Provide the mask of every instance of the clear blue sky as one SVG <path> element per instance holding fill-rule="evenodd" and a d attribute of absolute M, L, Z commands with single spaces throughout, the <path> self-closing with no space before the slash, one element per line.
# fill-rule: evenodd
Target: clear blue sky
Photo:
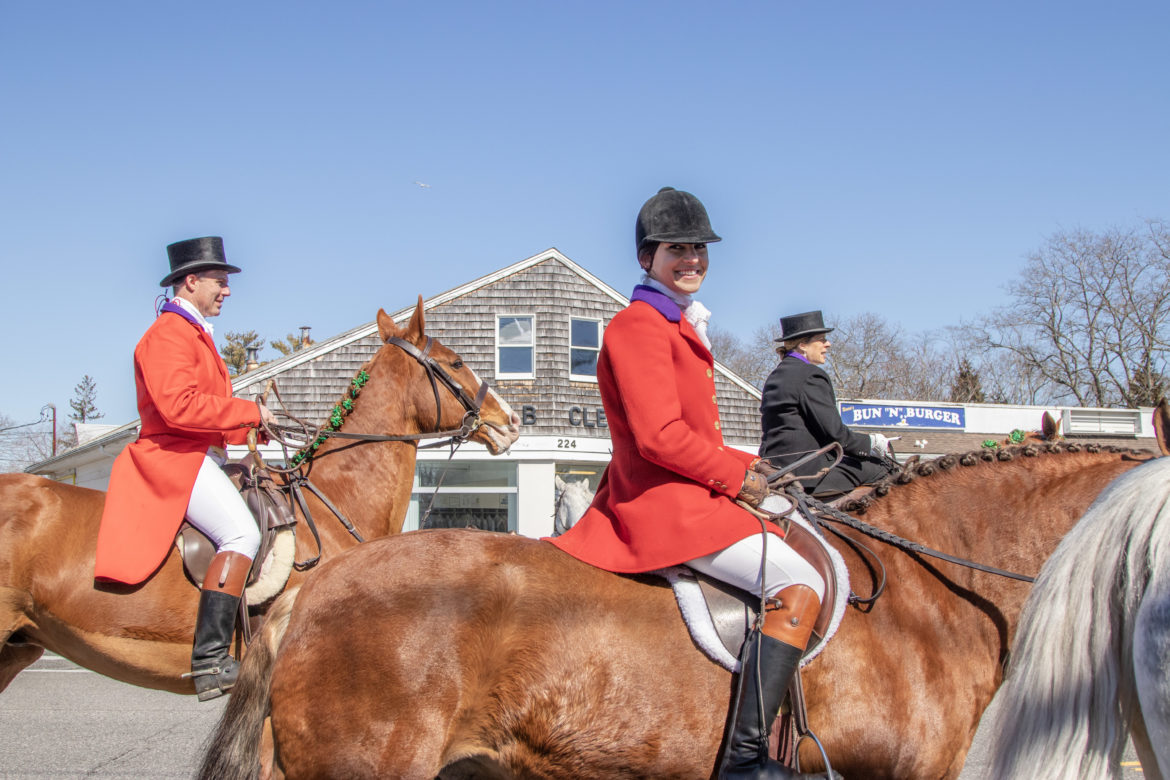
<path fill-rule="evenodd" d="M 913 332 L 944 328 L 1001 304 L 1023 257 L 1056 230 L 1138 224 L 1143 217 L 1170 217 L 1170 55 L 1170 6 L 1164 2 L 686 2 L 199 2 L 0 2 L 0 255 L 5 283 L 0 413 L 26 423 L 50 400 L 64 412 L 82 374 L 94 376 L 106 423 L 134 418 L 131 348 L 150 322 L 171 241 L 208 234 L 223 235 L 230 261 L 242 267 L 216 331 L 255 329 L 272 339 L 309 324 L 318 340 L 371 320 L 379 305 L 395 310 L 554 246 L 620 291 L 637 281 L 632 222 L 641 203 L 664 184 L 690 190 L 703 199 L 724 242 L 712 247 L 711 273 L 701 295 L 719 326 L 743 337 L 781 315 L 818 307 L 837 317 L 876 311 Z"/>

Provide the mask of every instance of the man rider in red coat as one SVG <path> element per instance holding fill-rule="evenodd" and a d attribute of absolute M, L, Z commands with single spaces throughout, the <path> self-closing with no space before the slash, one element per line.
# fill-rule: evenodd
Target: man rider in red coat
<path fill-rule="evenodd" d="M 200 596 L 192 655 L 192 677 L 200 701 L 220 696 L 234 685 L 239 664 L 228 654 L 240 598 L 260 542 L 259 530 L 241 496 L 221 469 L 227 444 L 244 443 L 248 429 L 273 420 L 269 411 L 252 401 L 234 398 L 226 366 L 216 350 L 208 318 L 217 316 L 230 292 L 227 275 L 241 270 L 226 262 L 221 237 L 206 237 L 177 242 L 167 247 L 171 271 L 159 284 L 173 287 L 174 298 L 166 303 L 135 349 L 134 359 L 137 402 L 141 423 L 138 439 L 124 450 L 114 462 L 97 542 L 95 579 L 133 584 L 144 581 L 163 563 L 184 517 L 216 544 L 217 553 L 207 571 Z"/>

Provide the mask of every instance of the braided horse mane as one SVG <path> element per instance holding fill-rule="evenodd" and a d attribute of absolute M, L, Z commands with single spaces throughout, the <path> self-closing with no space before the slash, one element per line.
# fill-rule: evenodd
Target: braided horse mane
<path fill-rule="evenodd" d="M 998 448 L 947 454 L 925 461 L 911 460 L 904 464 L 902 470 L 874 484 L 872 492 L 860 497 L 843 501 L 838 507 L 843 511 L 855 514 L 864 514 L 873 504 L 891 493 L 895 488 L 905 486 L 924 478 L 951 471 L 959 467 L 968 467 L 982 463 L 1007 462 L 1022 457 L 1037 457 L 1052 454 L 1089 452 L 1094 453 L 1102 452 L 1124 454 L 1144 458 L 1153 458 L 1157 453 L 1137 449 L 1091 443 L 1085 444 L 1060 441 L 1050 442 L 1035 442 Z"/>

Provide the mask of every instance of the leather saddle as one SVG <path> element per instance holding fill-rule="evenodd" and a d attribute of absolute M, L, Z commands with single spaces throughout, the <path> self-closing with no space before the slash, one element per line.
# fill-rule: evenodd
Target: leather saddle
<path fill-rule="evenodd" d="M 738 658 L 749 629 L 758 614 L 760 602 L 758 596 L 752 596 L 741 590 L 696 571 L 690 570 L 700 587 L 713 623 L 721 641 L 731 655 Z M 833 561 L 820 539 L 798 523 L 791 523 L 785 540 L 788 545 L 813 566 L 824 579 L 826 590 L 810 641 L 804 655 L 817 652 L 825 641 L 834 615 L 839 584 Z"/>
<path fill-rule="evenodd" d="M 261 544 L 249 574 L 248 585 L 254 585 L 261 577 L 262 566 L 274 548 L 279 532 L 286 530 L 295 530 L 296 520 L 287 494 L 276 484 L 267 470 L 263 468 L 254 454 L 250 453 L 240 460 L 225 464 L 222 468 L 240 492 L 251 512 L 261 533 Z M 204 534 L 184 520 L 180 527 L 175 543 L 181 555 L 187 576 L 197 587 L 201 587 L 207 570 L 216 552 L 215 546 Z"/>

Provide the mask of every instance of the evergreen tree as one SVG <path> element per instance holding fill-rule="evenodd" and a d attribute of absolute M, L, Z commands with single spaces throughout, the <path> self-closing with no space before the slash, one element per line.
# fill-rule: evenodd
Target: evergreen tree
<path fill-rule="evenodd" d="M 246 371 L 247 357 L 247 348 L 252 347 L 263 347 L 263 341 L 255 330 L 244 332 L 229 332 L 224 335 L 225 342 L 220 348 L 220 353 L 228 367 L 230 376 L 236 376 Z"/>
<path fill-rule="evenodd" d="M 68 419 L 84 424 L 103 417 L 104 413 L 98 411 L 96 404 L 96 382 L 88 374 L 75 386 L 73 399 L 69 403 L 72 410 Z"/>
<path fill-rule="evenodd" d="M 313 343 L 311 340 L 306 343 L 302 342 L 301 337 L 289 332 L 283 339 L 270 341 L 269 345 L 284 356 L 289 355 Z"/>
<path fill-rule="evenodd" d="M 949 400 L 958 403 L 983 403 L 987 400 L 981 384 L 979 372 L 973 368 L 967 358 L 962 358 L 959 363 L 956 374 L 951 386 Z"/>

